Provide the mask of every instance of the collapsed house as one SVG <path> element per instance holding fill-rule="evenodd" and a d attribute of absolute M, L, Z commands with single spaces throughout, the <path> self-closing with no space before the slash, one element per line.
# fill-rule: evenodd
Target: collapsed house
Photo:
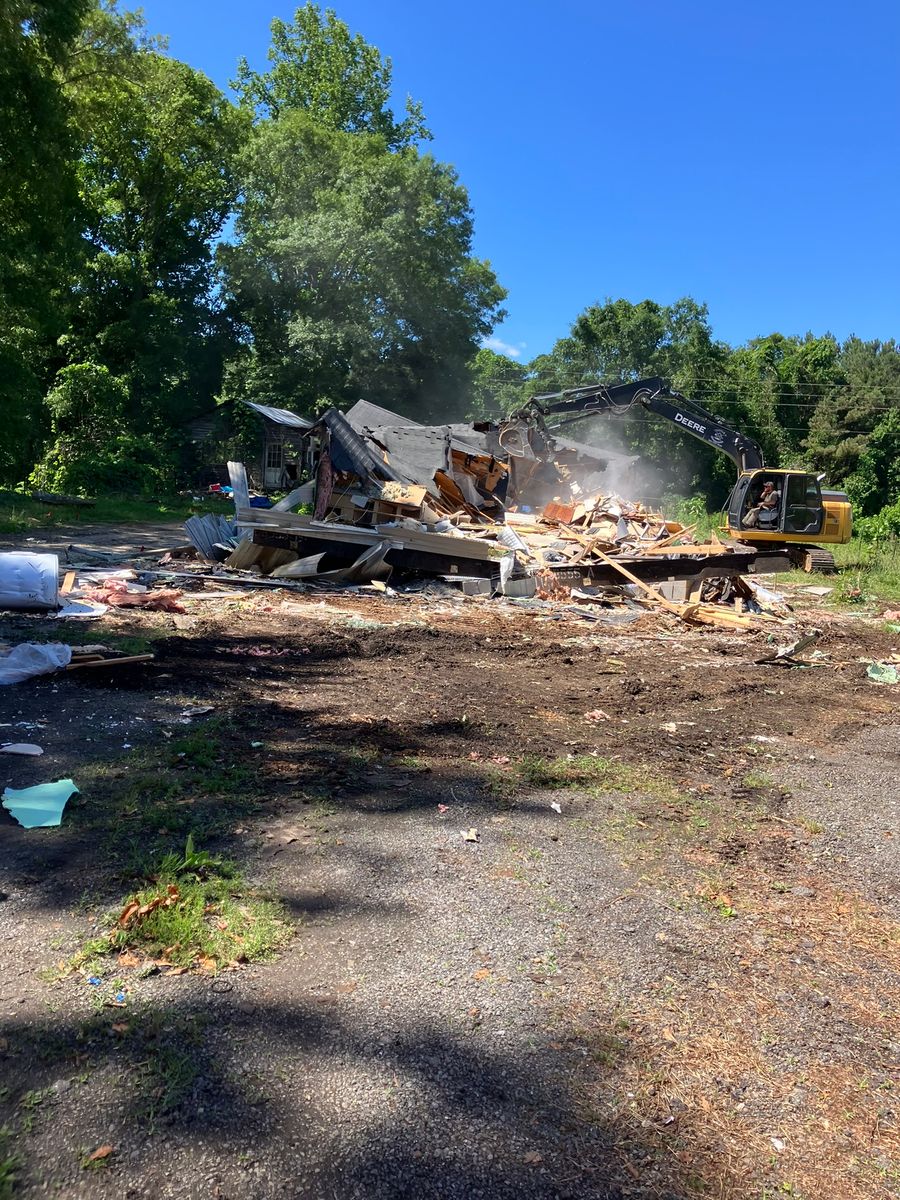
<path fill-rule="evenodd" d="M 320 444 L 316 489 L 316 515 L 320 520 L 332 513 L 355 524 L 379 523 L 379 519 L 400 515 L 395 508 L 407 510 L 402 515 L 418 515 L 426 524 L 463 513 L 472 520 L 502 521 L 507 507 L 542 505 L 564 490 L 568 494 L 576 477 L 592 476 L 599 480 L 610 465 L 622 466 L 635 460 L 618 453 L 556 438 L 552 461 L 523 460 L 504 446 L 502 427 L 486 422 L 424 426 L 362 400 L 345 413 L 329 410 L 309 432 Z M 400 504 L 394 499 L 399 493 L 396 484 L 413 489 Z"/>
<path fill-rule="evenodd" d="M 305 432 L 315 446 L 313 487 L 295 492 L 313 503 L 310 516 L 289 512 L 291 496 L 269 510 L 238 506 L 237 522 L 242 540 L 225 563 L 235 567 L 253 566 L 278 578 L 349 584 L 388 579 L 395 573 L 460 579 L 468 592 L 546 598 L 577 592 L 588 598 L 611 591 L 658 603 L 699 621 L 711 619 L 703 610 L 708 599 L 729 603 L 727 615 L 718 612 L 716 624 L 740 623 L 743 606 L 756 605 L 754 586 L 740 576 L 752 568 L 753 553 L 714 538 L 698 546 L 689 528 L 612 493 L 606 482 L 612 470 L 619 480 L 635 460 L 614 451 L 567 440 L 548 430 L 542 455 L 534 455 L 509 426 L 485 422 L 425 426 L 362 400 L 345 413 L 330 409 Z"/>

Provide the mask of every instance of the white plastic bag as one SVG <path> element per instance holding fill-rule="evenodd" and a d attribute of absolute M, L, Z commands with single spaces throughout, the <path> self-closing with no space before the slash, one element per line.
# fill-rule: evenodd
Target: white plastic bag
<path fill-rule="evenodd" d="M 16 646 L 5 656 L 0 658 L 0 685 L 8 685 L 18 683 L 33 677 L 57 671 L 69 665 L 72 657 L 72 650 L 68 645 L 53 643 L 43 644 L 23 643 Z"/>

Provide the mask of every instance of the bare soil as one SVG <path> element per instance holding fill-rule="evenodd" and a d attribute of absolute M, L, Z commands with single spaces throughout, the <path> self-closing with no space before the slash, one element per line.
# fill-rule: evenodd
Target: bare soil
<path fill-rule="evenodd" d="M 1 783 L 16 787 L 70 775 L 80 787 L 58 830 L 26 830 L 0 815 L 0 1122 L 9 1129 L 0 1151 L 18 1160 L 15 1195 L 117 1197 L 551 1198 L 799 1196 L 840 1200 L 895 1196 L 900 1188 L 897 1103 L 900 741 L 896 690 L 869 682 L 863 660 L 898 652 L 898 638 L 863 620 L 815 613 L 824 665 L 806 669 L 757 664 L 769 647 L 765 635 L 689 629 L 652 613 L 622 625 L 454 596 L 300 595 L 264 592 L 235 599 L 189 599 L 187 617 L 129 610 L 76 629 L 83 641 L 147 640 L 158 657 L 150 667 L 64 674 L 0 691 L 0 740 L 40 742 L 42 759 L 0 757 Z M 277 960 L 219 972 L 145 976 L 115 963 L 99 985 L 57 969 L 134 886 L 139 853 L 180 845 L 189 826 L 204 847 L 228 856 L 286 907 L 297 933 Z M 180 795 L 178 738 L 196 735 L 218 749 L 205 781 Z M 72 636 L 73 624 L 7 616 L 0 638 Z M 212 714 L 184 717 L 185 707 L 210 705 Z"/>

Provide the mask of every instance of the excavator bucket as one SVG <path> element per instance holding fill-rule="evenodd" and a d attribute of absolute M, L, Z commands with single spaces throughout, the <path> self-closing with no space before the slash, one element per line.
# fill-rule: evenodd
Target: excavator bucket
<path fill-rule="evenodd" d="M 532 436 L 535 431 L 535 425 L 524 417 L 513 416 L 503 424 L 499 437 L 500 443 L 505 451 L 513 457 L 534 461 L 542 456 L 536 452 L 532 442 Z"/>

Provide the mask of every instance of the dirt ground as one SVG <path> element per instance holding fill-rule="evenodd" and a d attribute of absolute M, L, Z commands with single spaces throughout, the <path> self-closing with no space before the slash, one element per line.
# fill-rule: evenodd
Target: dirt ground
<path fill-rule="evenodd" d="M 874 623 L 819 611 L 798 613 L 798 628 L 820 627 L 821 665 L 806 669 L 761 664 L 767 635 L 684 629 L 674 618 L 614 613 L 605 621 L 446 594 L 262 593 L 187 601 L 185 615 L 131 611 L 80 624 L 14 616 L 0 620 L 0 639 L 85 640 L 156 653 L 149 666 L 51 676 L 0 691 L 0 740 L 40 742 L 43 758 L 0 757 L 0 780 L 13 788 L 70 775 L 79 787 L 59 829 L 24 830 L 0 814 L 0 1120 L 14 1196 L 289 1198 L 721 1198 L 858 1200 L 900 1193 L 898 978 L 900 974 L 900 726 L 896 689 L 869 682 L 864 661 L 898 652 L 900 639 Z M 275 960 L 212 973 L 142 974 L 113 961 L 98 985 L 60 967 L 136 886 L 136 862 L 183 843 L 186 830 L 284 904 L 294 935 Z M 185 776 L 200 744 L 204 769 Z"/>

